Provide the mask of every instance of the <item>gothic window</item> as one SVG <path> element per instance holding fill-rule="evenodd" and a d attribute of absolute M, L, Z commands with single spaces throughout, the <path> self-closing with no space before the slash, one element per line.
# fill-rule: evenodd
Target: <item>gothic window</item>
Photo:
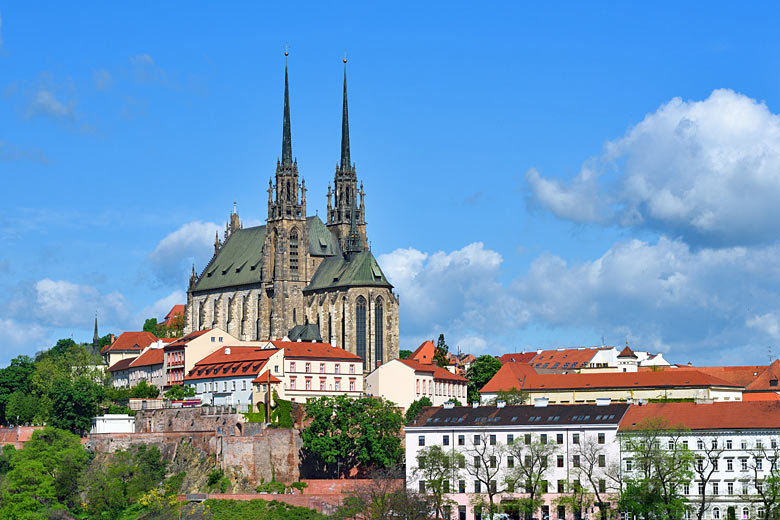
<path fill-rule="evenodd" d="M 366 300 L 361 295 L 356 301 L 355 308 L 356 354 L 363 359 L 365 365 L 367 357 L 366 346 Z"/>
<path fill-rule="evenodd" d="M 292 199 L 291 194 L 291 187 L 290 182 L 288 179 L 286 186 L 286 197 L 287 201 L 290 201 Z"/>
<path fill-rule="evenodd" d="M 218 305 L 218 300 L 215 299 L 213 303 L 213 309 L 212 328 L 213 328 L 217 327 L 217 323 Z"/>
<path fill-rule="evenodd" d="M 297 315 L 296 310 L 297 309 L 293 308 L 293 312 L 292 314 L 293 320 L 293 324 L 294 326 L 297 325 Z"/>
<path fill-rule="evenodd" d="M 375 312 L 375 362 L 378 366 L 383 360 L 383 301 L 381 297 L 376 299 Z"/>
<path fill-rule="evenodd" d="M 332 326 L 332 314 L 329 310 L 328 317 L 328 324 L 327 335 L 327 339 L 329 343 L 332 343 L 332 335 L 333 331 Z"/>
<path fill-rule="evenodd" d="M 296 275 L 298 271 L 298 234 L 297 229 L 293 229 L 290 233 L 289 247 L 290 253 L 290 268 L 291 274 Z"/>
<path fill-rule="evenodd" d="M 346 301 L 345 297 L 342 301 L 341 325 L 341 342 L 339 346 L 344 349 L 346 349 L 345 337 L 346 335 Z"/>
<path fill-rule="evenodd" d="M 270 261 L 271 263 L 269 273 L 271 279 L 266 281 L 274 280 L 278 279 L 276 268 L 276 256 L 278 244 L 278 233 L 277 229 L 274 229 L 273 237 L 272 242 L 272 247 L 270 257 Z"/>
<path fill-rule="evenodd" d="M 228 298 L 227 309 L 227 323 L 230 324 L 234 319 L 234 311 L 233 306 L 234 300 L 233 296 Z"/>

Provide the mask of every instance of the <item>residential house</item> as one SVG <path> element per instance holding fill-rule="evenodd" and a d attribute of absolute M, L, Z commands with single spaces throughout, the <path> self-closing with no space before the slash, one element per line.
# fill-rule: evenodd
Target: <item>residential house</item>
<path fill-rule="evenodd" d="M 137 358 L 133 359 L 128 368 L 128 372 L 129 386 L 135 386 L 142 381 L 144 381 L 158 388 L 162 394 L 166 382 L 164 366 L 164 343 L 160 341 L 146 348 Z"/>
<path fill-rule="evenodd" d="M 129 375 L 131 363 L 137 358 L 134 357 L 127 357 L 117 361 L 108 368 L 111 378 L 111 384 L 117 388 L 126 388 L 130 386 L 130 380 Z"/>
<path fill-rule="evenodd" d="M 110 344 L 103 347 L 101 352 L 107 365 L 110 367 L 120 360 L 132 357 L 137 357 L 144 349 L 159 340 L 156 336 L 150 332 L 143 331 L 141 332 L 124 332 L 114 339 Z"/>
<path fill-rule="evenodd" d="M 434 406 L 441 406 L 446 402 L 455 399 L 461 402 L 466 402 L 468 380 L 464 377 L 453 373 L 433 363 L 422 363 L 410 358 L 404 360 L 398 359 L 390 361 L 382 365 L 366 376 L 366 394 L 386 398 L 406 410 L 414 401 L 427 396 L 432 402 Z"/>
<path fill-rule="evenodd" d="M 191 371 L 197 362 L 221 348 L 227 345 L 235 346 L 250 345 L 250 342 L 243 342 L 218 328 L 194 331 L 172 342 L 164 347 L 164 362 L 165 388 L 170 388 L 171 386 L 183 384 L 185 376 Z"/>
<path fill-rule="evenodd" d="M 640 367 L 670 366 L 661 354 L 653 354 L 643 351 L 634 351 L 627 346 L 620 351 L 615 347 L 610 346 L 567 348 L 540 350 L 535 352 L 506 354 L 498 358 L 504 363 L 509 362 L 525 362 L 530 364 L 540 373 L 604 372 L 612 372 L 635 371 Z"/>

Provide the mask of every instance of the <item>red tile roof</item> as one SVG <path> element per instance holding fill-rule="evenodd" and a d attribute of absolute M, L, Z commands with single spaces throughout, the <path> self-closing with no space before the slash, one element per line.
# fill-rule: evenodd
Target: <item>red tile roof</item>
<path fill-rule="evenodd" d="M 718 402 L 709 404 L 683 403 L 652 403 L 641 406 L 632 405 L 621 422 L 619 430 L 624 431 L 636 429 L 647 419 L 663 417 L 671 427 L 680 425 L 691 430 L 732 429 L 745 429 L 780 428 L 780 402 Z"/>
<path fill-rule="evenodd" d="M 335 347 L 327 343 L 271 341 L 271 343 L 278 348 L 285 349 L 284 356 L 287 358 L 335 359 L 349 361 L 358 361 L 363 362 L 362 358 L 341 348 Z"/>
<path fill-rule="evenodd" d="M 535 355 L 530 362 L 535 368 L 565 369 L 576 368 L 581 368 L 585 363 L 590 363 L 592 359 L 599 351 L 611 349 L 613 347 L 588 347 L 590 348 L 576 349 L 544 350 Z"/>
<path fill-rule="evenodd" d="M 163 364 L 164 358 L 164 350 L 161 348 L 150 348 L 139 356 L 135 358 L 131 365 L 133 368 L 137 367 L 159 365 Z"/>
<path fill-rule="evenodd" d="M 766 365 L 744 366 L 718 366 L 706 367 L 679 365 L 673 365 L 671 366 L 659 366 L 639 367 L 639 372 L 676 371 L 691 370 L 714 376 L 719 378 L 741 386 L 747 387 L 757 380 L 762 373 L 769 367 Z"/>
<path fill-rule="evenodd" d="M 180 338 L 165 346 L 164 351 L 177 350 L 184 347 L 191 341 L 209 332 L 214 329 L 203 329 L 205 330 L 194 331 Z"/>
<path fill-rule="evenodd" d="M 110 372 L 114 372 L 128 369 L 131 364 L 136 358 L 135 356 L 130 358 L 126 358 L 119 361 L 113 364 L 109 369 Z"/>
<path fill-rule="evenodd" d="M 261 349 L 256 347 L 223 347 L 197 362 L 184 380 L 191 380 L 207 378 L 256 375 L 260 371 L 270 357 L 279 351 L 278 349 Z M 225 352 L 229 348 L 230 354 Z"/>
<path fill-rule="evenodd" d="M 780 395 L 776 392 L 752 392 L 754 393 L 743 392 L 742 400 L 743 402 L 766 401 L 780 401 Z"/>
<path fill-rule="evenodd" d="M 429 364 L 434 362 L 434 356 L 436 347 L 432 341 L 428 340 L 420 345 L 408 358 L 423 364 Z"/>
<path fill-rule="evenodd" d="M 142 350 L 151 344 L 157 341 L 158 338 L 150 332 L 143 331 L 141 332 L 124 332 L 117 337 L 115 341 L 109 345 L 104 346 L 101 352 L 114 351 Z"/>
<path fill-rule="evenodd" d="M 267 370 L 265 370 L 256 378 L 251 383 L 281 383 L 281 380 L 274 376 Z"/>
<path fill-rule="evenodd" d="M 728 387 L 741 388 L 741 386 L 707 374 L 693 370 L 645 372 L 624 372 L 572 374 L 538 374 L 527 365 L 520 363 L 506 363 L 480 391 L 482 393 L 490 393 L 509 390 L 513 387 L 517 389 L 530 390 L 586 389 L 647 388 L 691 387 Z"/>
<path fill-rule="evenodd" d="M 778 391 L 778 379 L 780 376 L 780 361 L 775 359 L 756 379 L 756 380 L 749 384 L 746 389 L 747 392 L 764 391 L 768 390 L 773 391 Z"/>
<path fill-rule="evenodd" d="M 634 352 L 630 349 L 628 345 L 627 344 L 623 350 L 619 353 L 617 357 L 621 358 L 626 357 L 634 358 L 636 359 L 638 358 Z"/>
<path fill-rule="evenodd" d="M 400 362 L 410 367 L 416 371 L 428 373 L 432 374 L 435 380 L 443 380 L 467 383 L 467 379 L 461 376 L 454 374 L 443 368 L 435 364 L 425 364 L 409 359 L 403 360 L 399 359 Z"/>
<path fill-rule="evenodd" d="M 179 304 L 172 307 L 172 308 L 166 315 L 163 322 L 160 324 L 164 325 L 168 325 L 173 318 L 177 316 L 184 315 L 185 309 L 185 305 Z"/>
<path fill-rule="evenodd" d="M 536 352 L 527 352 L 525 353 L 510 353 L 502 355 L 498 358 L 502 363 L 513 362 L 522 362 L 527 363 L 531 361 L 537 354 Z"/>

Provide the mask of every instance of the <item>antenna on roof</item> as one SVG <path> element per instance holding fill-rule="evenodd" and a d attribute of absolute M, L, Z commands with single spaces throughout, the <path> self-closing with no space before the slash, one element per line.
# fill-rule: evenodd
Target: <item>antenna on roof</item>
<path fill-rule="evenodd" d="M 601 339 L 601 343 L 602 349 L 605 345 L 605 339 L 603 335 L 602 335 Z"/>
<path fill-rule="evenodd" d="M 771 365 L 773 360 L 772 346 L 771 345 L 767 347 L 768 351 L 768 364 Z"/>

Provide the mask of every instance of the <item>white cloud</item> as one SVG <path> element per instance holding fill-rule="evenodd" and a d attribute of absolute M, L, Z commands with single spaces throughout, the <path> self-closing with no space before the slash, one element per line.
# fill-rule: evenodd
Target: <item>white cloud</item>
<path fill-rule="evenodd" d="M 50 345 L 48 339 L 49 333 L 47 329 L 35 323 L 25 323 L 12 319 L 0 318 L 0 350 L 0 356 L 2 356 L 2 364 L 5 365 L 10 359 L 19 355 L 24 354 L 32 356 L 36 352 Z"/>
<path fill-rule="evenodd" d="M 42 87 L 37 91 L 28 108 L 28 117 L 40 114 L 49 116 L 55 119 L 62 119 L 73 120 L 75 117 L 74 103 L 66 104 L 57 99 L 53 92 L 46 87 Z"/>
<path fill-rule="evenodd" d="M 180 287 L 186 285 L 192 264 L 195 263 L 197 269 L 202 269 L 213 254 L 213 246 L 215 238 L 215 234 L 221 232 L 221 227 L 215 223 L 198 221 L 193 221 L 183 225 L 163 238 L 157 245 L 149 258 L 150 266 L 158 281 L 167 286 Z"/>
<path fill-rule="evenodd" d="M 536 199 L 560 217 L 584 222 L 609 221 L 623 226 L 652 228 L 673 236 L 681 236 L 691 243 L 722 246 L 752 244 L 780 239 L 780 229 L 774 224 L 780 217 L 780 142 L 780 116 L 771 112 L 765 104 L 730 90 L 716 90 L 704 101 L 684 101 L 679 98 L 672 99 L 632 128 L 621 138 L 607 143 L 599 156 L 586 162 L 578 176 L 567 184 L 546 179 L 533 170 L 525 176 Z"/>
<path fill-rule="evenodd" d="M 111 84 L 112 80 L 112 75 L 109 71 L 104 69 L 100 69 L 93 72 L 93 79 L 96 89 L 100 91 L 106 89 Z"/>
<path fill-rule="evenodd" d="M 770 312 L 760 315 L 755 315 L 746 319 L 746 324 L 748 327 L 753 328 L 763 333 L 772 338 L 776 338 L 780 337 L 780 320 L 776 312 Z"/>
<path fill-rule="evenodd" d="M 185 292 L 181 290 L 176 290 L 168 295 L 158 300 L 151 305 L 143 308 L 138 315 L 137 322 L 142 323 L 148 318 L 157 318 L 159 323 L 164 317 L 171 309 L 174 305 L 181 304 L 185 304 L 187 300 L 187 296 Z"/>
<path fill-rule="evenodd" d="M 56 281 L 47 278 L 34 283 L 34 312 L 42 323 L 56 327 L 82 326 L 86 323 L 91 323 L 93 313 L 97 311 L 105 319 L 114 323 L 126 320 L 128 313 L 125 299 L 121 293 L 115 291 L 107 294 L 102 294 L 94 287 L 76 284 L 61 280 Z"/>

